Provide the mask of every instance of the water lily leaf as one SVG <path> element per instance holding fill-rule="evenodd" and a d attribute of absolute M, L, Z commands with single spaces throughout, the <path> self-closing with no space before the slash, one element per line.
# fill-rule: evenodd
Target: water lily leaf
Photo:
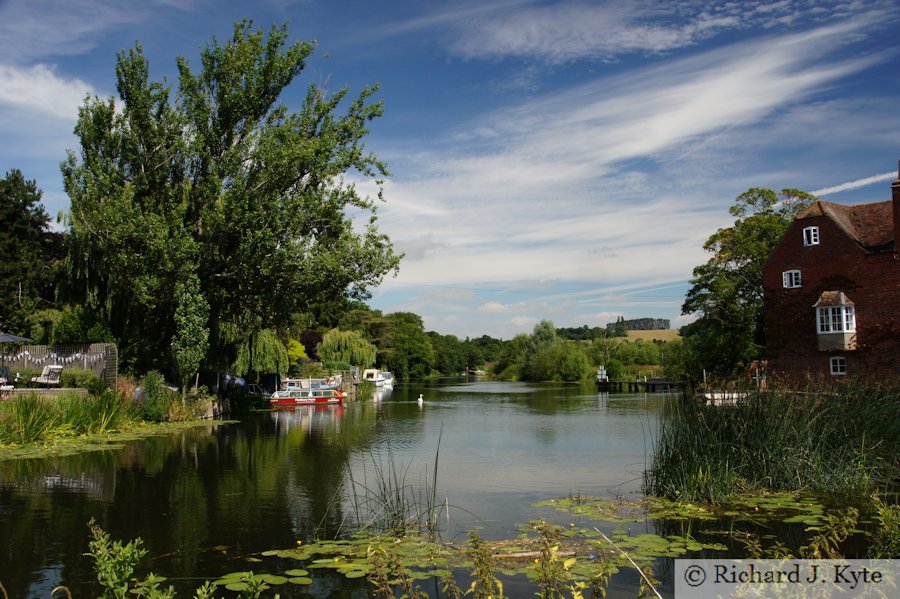
<path fill-rule="evenodd" d="M 289 583 L 301 585 L 308 585 L 313 583 L 313 579 L 306 577 L 295 577 L 287 579 Z"/>
<path fill-rule="evenodd" d="M 301 569 L 293 569 L 285 572 L 284 575 L 290 577 L 303 577 L 308 575 L 308 571 Z"/>
<path fill-rule="evenodd" d="M 352 570 L 345 573 L 344 576 L 349 579 L 353 579 L 365 577 L 368 573 L 363 571 L 357 570 Z"/>

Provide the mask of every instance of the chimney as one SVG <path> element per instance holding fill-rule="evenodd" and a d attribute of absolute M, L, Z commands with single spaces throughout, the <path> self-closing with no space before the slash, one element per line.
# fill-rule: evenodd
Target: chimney
<path fill-rule="evenodd" d="M 892 196 L 893 228 L 894 232 L 895 248 L 895 253 L 900 253 L 900 165 L 898 165 L 898 179 L 891 184 Z"/>

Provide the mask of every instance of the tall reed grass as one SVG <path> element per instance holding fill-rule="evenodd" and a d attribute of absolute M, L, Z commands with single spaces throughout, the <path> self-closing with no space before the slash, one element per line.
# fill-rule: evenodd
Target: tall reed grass
<path fill-rule="evenodd" d="M 350 493 L 349 498 L 354 511 L 355 526 L 359 529 L 402 536 L 411 528 L 433 535 L 437 534 L 438 520 L 449 508 L 447 501 L 439 502 L 437 494 L 437 476 L 443 427 L 439 434 L 437 448 L 435 452 L 433 471 L 429 479 L 427 474 L 423 485 L 417 485 L 406 480 L 412 463 L 400 464 L 389 446 L 385 458 L 381 459 L 373 455 L 371 461 L 371 471 L 364 465 L 361 478 L 349 470 Z"/>
<path fill-rule="evenodd" d="M 34 394 L 24 394 L 0 403 L 0 444 L 29 444 L 57 436 L 103 433 L 116 428 L 128 419 L 128 415 L 118 395 L 110 389 L 98 395 L 63 394 L 53 398 L 42 398 Z"/>
<path fill-rule="evenodd" d="M 900 482 L 900 385 L 847 385 L 838 389 L 800 393 L 757 391 L 731 405 L 708 405 L 702 397 L 688 396 L 668 403 L 664 410 L 650 468 L 645 475 L 645 489 L 650 494 L 688 501 L 719 502 L 741 492 L 806 490 L 841 497 L 863 497 L 874 491 L 895 486 Z"/>

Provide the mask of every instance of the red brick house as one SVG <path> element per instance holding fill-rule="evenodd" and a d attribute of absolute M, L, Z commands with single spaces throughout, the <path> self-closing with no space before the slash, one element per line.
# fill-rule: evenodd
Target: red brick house
<path fill-rule="evenodd" d="M 772 253 L 763 269 L 764 321 L 769 378 L 775 380 L 794 380 L 864 376 L 883 379 L 900 377 L 900 182 L 900 174 L 892 186 L 892 201 L 849 206 L 819 200 L 796 217 L 782 240 Z"/>

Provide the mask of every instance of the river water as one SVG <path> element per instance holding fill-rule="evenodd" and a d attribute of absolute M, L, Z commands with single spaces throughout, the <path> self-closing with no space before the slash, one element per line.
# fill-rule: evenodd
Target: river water
<path fill-rule="evenodd" d="M 237 424 L 210 425 L 175 434 L 130 442 L 125 448 L 58 458 L 0 462 L 0 579 L 11 597 L 47 597 L 57 584 L 67 585 L 76 597 L 96 596 L 98 591 L 87 552 L 89 533 L 87 523 L 92 517 L 116 539 L 142 538 L 149 552 L 146 563 L 185 596 L 204 581 L 238 570 L 266 571 L 265 561 L 248 565 L 248 556 L 346 532 L 360 513 L 355 507 L 366 488 L 373 489 L 389 475 L 424 497 L 436 483 L 435 496 L 446 505 L 441 522 L 443 539 L 462 540 L 473 527 L 486 539 L 514 538 L 520 524 L 549 513 L 533 503 L 572 494 L 638 498 L 665 395 L 600 394 L 591 386 L 444 380 L 433 383 L 401 385 L 380 396 L 336 406 L 253 413 Z M 359 582 L 355 585 L 320 585 L 305 589 L 316 596 L 365 596 Z M 522 596 L 533 596 L 534 586 L 522 588 Z M 623 596 L 635 596 L 636 586 L 629 586 Z"/>

